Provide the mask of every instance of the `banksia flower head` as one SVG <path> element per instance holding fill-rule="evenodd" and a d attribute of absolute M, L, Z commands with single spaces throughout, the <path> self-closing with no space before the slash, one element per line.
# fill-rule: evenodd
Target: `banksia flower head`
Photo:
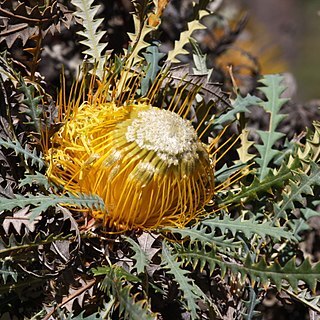
<path fill-rule="evenodd" d="M 175 112 L 152 106 L 144 100 L 117 106 L 114 102 L 84 103 L 74 110 L 67 121 L 51 139 L 52 148 L 48 150 L 49 167 L 46 174 L 55 183 L 63 186 L 65 190 L 74 193 L 96 194 L 102 198 L 105 204 L 105 212 L 97 210 L 89 213 L 96 219 L 100 220 L 107 228 L 116 230 L 147 229 L 168 226 L 183 226 L 204 212 L 204 206 L 212 200 L 214 190 L 213 167 L 208 148 L 201 142 L 191 121 Z"/>

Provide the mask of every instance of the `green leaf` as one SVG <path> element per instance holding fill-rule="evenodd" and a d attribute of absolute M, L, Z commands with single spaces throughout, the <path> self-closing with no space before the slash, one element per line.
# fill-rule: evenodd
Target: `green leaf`
<path fill-rule="evenodd" d="M 217 228 L 220 229 L 223 234 L 228 230 L 235 236 L 239 232 L 244 234 L 247 238 L 251 238 L 254 235 L 258 235 L 264 239 L 268 236 L 273 238 L 277 240 L 286 239 L 293 241 L 297 241 L 296 240 L 292 233 L 279 226 L 273 226 L 273 222 L 265 222 L 259 223 L 256 218 L 252 218 L 249 220 L 245 220 L 240 217 L 236 219 L 233 219 L 226 215 L 221 219 L 218 217 L 210 219 L 203 220 L 201 224 L 208 226 L 213 230 Z"/>
<path fill-rule="evenodd" d="M 193 74 L 196 75 L 206 75 L 207 77 L 207 82 L 210 79 L 213 69 L 208 69 L 207 66 L 207 55 L 202 53 L 200 47 L 196 41 L 191 38 L 189 38 L 190 44 L 192 45 L 193 49 L 193 59 L 195 66 L 195 68 L 193 68 Z"/>
<path fill-rule="evenodd" d="M 130 243 L 132 249 L 135 253 L 132 257 L 132 259 L 136 261 L 133 267 L 134 268 L 136 268 L 137 272 L 137 274 L 143 273 L 145 272 L 145 268 L 149 265 L 149 260 L 147 256 L 146 252 L 144 252 L 138 243 L 137 243 L 132 239 L 128 237 L 124 237 L 126 241 Z"/>
<path fill-rule="evenodd" d="M 117 296 L 119 303 L 120 315 L 123 313 L 124 319 L 133 320 L 139 320 L 143 319 L 150 320 L 154 320 L 158 318 L 154 315 L 151 311 L 146 308 L 148 308 L 148 304 L 146 300 L 136 300 L 134 296 L 130 293 L 132 286 L 128 285 L 124 287 L 118 282 L 115 282 L 115 291 L 117 292 Z"/>
<path fill-rule="evenodd" d="M 89 208 L 96 209 L 105 210 L 103 200 L 99 197 L 95 195 L 85 195 L 83 194 L 73 195 L 69 193 L 65 196 L 61 196 L 52 194 L 47 196 L 48 195 L 15 195 L 15 198 L 4 198 L 0 197 L 0 211 L 9 211 L 15 208 L 23 208 L 28 205 L 32 205 L 35 207 L 29 211 L 33 212 L 31 213 L 30 220 L 32 221 L 38 217 L 42 212 L 46 211 L 49 207 L 54 206 L 58 204 L 64 204 L 73 205 L 82 208 Z"/>
<path fill-rule="evenodd" d="M 228 266 L 228 264 L 224 264 L 223 258 L 220 258 L 214 250 L 208 249 L 204 246 L 199 245 L 198 243 L 194 243 L 194 245 L 190 244 L 188 246 L 174 245 L 175 250 L 172 254 L 174 258 L 182 260 L 186 265 L 191 264 L 194 271 L 198 266 L 201 273 L 206 265 L 207 265 L 209 269 L 209 273 L 210 275 L 214 272 L 217 264 L 221 268 L 220 273 L 221 271 L 222 278 L 225 274 Z"/>
<path fill-rule="evenodd" d="M 249 93 L 244 99 L 241 95 L 237 95 L 237 96 L 235 100 L 232 104 L 232 109 L 228 110 L 224 113 L 218 116 L 215 115 L 210 121 L 212 123 L 213 127 L 213 128 L 222 129 L 225 124 L 230 123 L 235 120 L 237 115 L 240 113 L 245 112 L 249 112 L 248 107 L 259 104 L 261 101 L 261 99 L 255 96 L 251 96 Z"/>
<path fill-rule="evenodd" d="M 170 247 L 163 240 L 162 253 L 162 268 L 169 270 L 166 272 L 174 276 L 174 279 L 177 284 L 182 292 L 182 298 L 186 303 L 187 310 L 190 312 L 191 319 L 199 319 L 197 312 L 199 310 L 199 306 L 197 305 L 196 301 L 202 298 L 202 300 L 204 295 L 201 290 L 195 283 L 193 279 L 188 277 L 190 272 L 182 268 L 182 263 L 175 260 L 176 258 L 170 252 Z"/>
<path fill-rule="evenodd" d="M 265 178 L 271 169 L 268 166 L 272 159 L 274 158 L 282 152 L 280 151 L 272 148 L 275 142 L 282 138 L 284 134 L 276 132 L 269 131 L 269 132 L 258 130 L 257 131 L 258 135 L 259 134 L 262 141 L 262 145 L 259 145 L 255 144 L 255 146 L 258 151 L 260 155 L 261 156 L 256 158 L 256 163 L 260 165 L 259 171 L 260 173 L 259 178 L 260 176 L 260 181 Z"/>
<path fill-rule="evenodd" d="M 313 121 L 314 131 L 310 129 L 307 130 L 306 143 L 298 148 L 297 152 L 293 153 L 289 159 L 288 166 L 291 166 L 295 162 L 298 157 L 302 163 L 302 167 L 305 172 L 308 172 L 310 169 L 310 161 L 312 162 L 319 163 L 320 157 L 320 121 Z"/>
<path fill-rule="evenodd" d="M 235 250 L 241 246 L 241 242 L 237 241 L 234 239 L 228 239 L 224 236 L 215 236 L 215 229 L 210 229 L 205 226 L 201 223 L 195 227 L 187 228 L 188 227 L 182 228 L 166 228 L 165 231 L 169 231 L 175 234 L 179 234 L 183 240 L 189 239 L 190 243 L 198 242 L 202 242 L 200 243 L 205 246 L 209 246 L 216 250 L 221 249 L 224 251 L 231 249 Z"/>
<path fill-rule="evenodd" d="M 11 234 L 7 243 L 4 239 L 0 237 L 0 257 L 6 257 L 10 255 L 18 254 L 25 250 L 30 250 L 31 248 L 41 246 L 56 241 L 60 241 L 67 240 L 73 237 L 72 235 L 55 234 L 51 234 L 47 237 L 44 237 L 40 232 L 33 238 L 26 233 L 19 241 L 13 234 Z"/>
<path fill-rule="evenodd" d="M 289 184 L 283 193 L 283 200 L 279 206 L 275 202 L 276 212 L 275 219 L 280 218 L 286 218 L 286 210 L 292 210 L 296 207 L 295 202 L 301 203 L 304 207 L 305 196 L 309 195 L 313 195 L 313 190 L 315 185 L 320 186 L 320 167 L 316 164 L 314 162 L 310 162 L 311 171 L 307 174 L 304 172 L 294 172 L 293 178 L 290 180 Z"/>
<path fill-rule="evenodd" d="M 281 84 L 283 77 L 279 75 L 266 75 L 259 81 L 266 87 L 259 87 L 259 90 L 265 94 L 267 100 L 265 101 L 260 100 L 259 105 L 263 107 L 266 112 L 270 114 L 269 127 L 268 131 L 263 131 L 259 130 L 257 131 L 262 141 L 262 145 L 255 145 L 261 157 L 256 158 L 256 163 L 260 165 L 259 172 L 259 177 L 260 181 L 264 179 L 270 171 L 269 164 L 275 157 L 282 152 L 273 148 L 274 144 L 285 135 L 282 133 L 276 132 L 277 125 L 287 116 L 279 114 L 280 109 L 288 100 L 280 97 L 285 89 Z"/>
<path fill-rule="evenodd" d="M 15 151 L 16 155 L 21 155 L 24 157 L 25 161 L 30 160 L 31 160 L 31 165 L 33 166 L 37 165 L 38 169 L 40 170 L 45 166 L 45 162 L 43 161 L 41 151 L 39 155 L 37 154 L 37 150 L 35 149 L 34 148 L 32 152 L 27 149 L 27 147 L 23 148 L 19 141 L 15 140 L 11 141 L 12 140 L 5 140 L 1 138 L 0 139 L 0 146 L 2 146 L 8 149 L 9 148 L 13 149 Z"/>
<path fill-rule="evenodd" d="M 141 83 L 141 95 L 144 96 L 147 92 L 150 86 L 150 85 L 155 79 L 161 68 L 159 65 L 160 60 L 166 55 L 160 52 L 159 51 L 158 44 L 155 43 L 147 47 L 146 51 L 143 55 L 147 64 L 146 75 L 142 78 Z"/>
<path fill-rule="evenodd" d="M 111 266 L 106 266 L 97 268 L 93 270 L 94 276 L 106 274 L 106 275 L 100 284 L 102 290 L 106 292 L 114 298 L 114 306 L 119 306 L 119 316 L 124 319 L 133 320 L 139 320 L 143 319 L 150 320 L 155 320 L 157 316 L 150 311 L 150 307 L 147 301 L 140 297 L 137 301 L 137 296 L 131 293 L 133 286 L 126 281 L 140 281 L 140 279 L 134 276 L 119 266 L 113 265 Z"/>
<path fill-rule="evenodd" d="M 247 320 L 251 320 L 259 316 L 261 316 L 261 312 L 255 310 L 257 306 L 261 303 L 261 298 L 258 297 L 256 292 L 255 291 L 252 287 L 253 286 L 249 286 L 249 299 L 248 301 L 244 301 L 244 303 L 247 309 L 247 311 L 246 313 L 242 313 L 244 319 Z"/>
<path fill-rule="evenodd" d="M 281 108 L 289 99 L 281 98 L 281 94 L 285 91 L 286 87 L 281 84 L 283 80 L 283 76 L 276 74 L 270 75 L 264 75 L 259 82 L 265 86 L 259 86 L 259 90 L 265 94 L 267 101 L 261 101 L 259 104 L 264 108 L 266 112 L 270 113 L 270 116 L 274 118 L 270 120 L 270 126 L 269 124 L 270 129 L 274 131 L 280 122 L 285 116 L 278 114 Z"/>
<path fill-rule="evenodd" d="M 305 219 L 307 220 L 313 217 L 320 216 L 320 212 L 312 209 L 310 208 L 303 208 L 301 209 L 300 209 Z"/>
<path fill-rule="evenodd" d="M 237 276 L 240 274 L 242 279 L 249 278 L 253 284 L 256 283 L 263 286 L 269 286 L 269 282 L 275 285 L 279 291 L 280 291 L 284 282 L 288 283 L 294 290 L 298 290 L 298 282 L 301 281 L 305 282 L 312 290 L 315 290 L 317 282 L 320 276 L 320 263 L 312 265 L 309 260 L 305 260 L 298 266 L 294 257 L 282 267 L 276 259 L 270 264 L 268 264 L 263 256 L 258 263 L 252 262 L 250 255 L 248 255 L 244 262 L 226 261 L 217 255 L 212 251 L 207 250 L 203 247 L 200 248 L 196 246 L 190 247 L 182 247 L 180 246 L 174 256 L 178 257 L 192 264 L 193 268 L 196 268 L 199 263 L 202 267 L 206 264 L 208 265 L 211 271 L 217 264 L 221 269 L 221 274 L 224 275 L 227 269 Z"/>
<path fill-rule="evenodd" d="M 121 267 L 116 265 L 111 265 L 113 266 L 104 266 L 98 267 L 92 270 L 92 271 L 95 277 L 96 276 L 105 275 L 109 277 L 104 279 L 106 279 L 106 283 L 113 277 L 119 280 L 125 280 L 131 282 L 137 283 L 141 282 L 140 278 L 132 274 Z M 103 285 L 103 282 L 102 285 L 102 290 L 106 291 L 106 286 Z"/>
<path fill-rule="evenodd" d="M 262 284 L 266 285 L 269 280 L 276 285 L 277 288 L 280 292 L 282 284 L 282 281 L 286 281 L 294 290 L 298 290 L 298 284 L 299 280 L 305 282 L 314 292 L 318 280 L 320 275 L 320 263 L 312 265 L 308 259 L 304 260 L 301 264 L 297 266 L 295 256 L 291 260 L 282 267 L 276 259 L 271 265 L 267 265 L 266 261 L 262 259 L 257 263 L 252 263 L 249 257 L 245 263 L 245 267 L 250 275 L 251 279 L 257 280 L 259 278 Z"/>
<path fill-rule="evenodd" d="M 28 107 L 24 113 L 28 115 L 31 119 L 31 121 L 27 124 L 32 124 L 36 130 L 37 133 L 41 133 L 41 120 L 42 110 L 39 106 L 39 102 L 40 103 L 43 96 L 35 96 L 35 87 L 32 85 L 27 85 L 22 77 L 19 77 L 20 86 L 17 89 L 23 93 L 25 98 L 22 102 L 24 104 Z"/>
<path fill-rule="evenodd" d="M 148 23 L 148 19 L 152 13 L 151 8 L 153 1 L 145 1 L 139 2 L 133 1 L 133 4 L 136 10 L 132 13 L 134 26 L 134 33 L 127 33 L 130 40 L 130 45 L 127 56 L 126 63 L 129 68 L 141 62 L 142 58 L 139 54 L 142 50 L 145 50 L 150 44 L 144 40 L 149 33 L 156 30 L 159 26 L 153 26 Z M 153 3 L 157 6 L 158 0 Z"/>
<path fill-rule="evenodd" d="M 215 183 L 219 183 L 224 182 L 233 174 L 240 171 L 241 169 L 245 168 L 247 164 L 245 163 L 237 162 L 236 164 L 232 165 L 229 168 L 225 163 L 219 170 L 215 171 L 214 176 L 215 174 Z"/>
<path fill-rule="evenodd" d="M 284 165 L 279 171 L 275 173 L 271 172 L 261 181 L 255 176 L 252 183 L 248 186 L 242 186 L 240 191 L 236 192 L 232 191 L 229 192 L 228 196 L 219 203 L 219 207 L 224 207 L 228 205 L 235 204 L 241 202 L 246 202 L 250 199 L 257 198 L 259 193 L 264 193 L 268 192 L 271 187 L 282 187 L 286 181 L 292 177 L 292 172 Z"/>
<path fill-rule="evenodd" d="M 37 171 L 34 175 L 30 174 L 28 174 L 24 177 L 26 178 L 21 179 L 19 183 L 19 187 L 21 187 L 27 185 L 31 185 L 35 184 L 43 186 L 48 190 L 53 187 L 52 186 L 49 182 L 46 176 L 38 172 Z"/>

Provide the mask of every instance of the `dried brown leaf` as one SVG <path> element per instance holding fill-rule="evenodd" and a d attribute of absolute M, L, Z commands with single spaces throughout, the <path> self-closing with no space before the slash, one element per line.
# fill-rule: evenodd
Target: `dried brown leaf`
<path fill-rule="evenodd" d="M 10 0 L 7 0 L 0 2 L 0 16 L 2 23 L 0 33 L 0 42 L 5 41 L 9 49 L 19 37 L 25 46 L 26 41 L 41 31 L 43 38 L 50 31 L 52 35 L 56 31 L 60 32 L 61 28 L 61 23 L 67 28 L 69 28 L 72 22 L 72 13 L 64 6 L 56 1 L 51 0 L 48 4 L 41 1 L 36 2 L 33 7 L 27 6 L 25 2 L 18 3 L 16 7 L 14 6 L 14 2 Z M 42 10 L 43 6 L 46 9 Z"/>
<path fill-rule="evenodd" d="M 207 80 L 207 75 L 195 75 L 190 72 L 190 67 L 186 65 L 181 65 L 170 70 L 170 77 L 168 77 L 168 80 L 172 79 L 175 85 L 179 85 L 188 83 L 192 86 L 200 86 L 201 88 L 200 92 L 201 92 L 206 103 L 210 101 L 214 101 L 217 105 L 217 109 L 222 109 L 230 107 L 229 95 L 222 91 L 221 84 L 211 82 Z"/>
<path fill-rule="evenodd" d="M 152 247 L 155 243 L 156 241 L 159 237 L 159 235 L 154 234 L 146 232 L 145 232 L 137 239 L 141 248 L 145 253 L 146 254 L 149 261 L 152 261 L 152 258 L 159 252 L 160 248 L 161 247 L 157 248 Z M 150 263 L 146 268 L 146 270 L 149 276 L 152 277 L 155 271 L 159 269 L 160 267 L 159 265 L 152 263 Z"/>
<path fill-rule="evenodd" d="M 146 254 L 148 259 L 151 261 L 154 256 L 160 249 L 161 248 L 153 248 L 152 246 L 159 236 L 151 233 L 145 232 L 137 239 L 141 248 Z"/>
<path fill-rule="evenodd" d="M 30 221 L 31 212 L 29 212 L 30 207 L 28 206 L 24 208 L 17 211 L 17 212 L 13 213 L 13 216 L 6 216 L 4 219 L 3 223 L 3 227 L 6 233 L 8 234 L 11 224 L 16 231 L 20 236 L 23 226 L 32 233 L 35 229 L 36 224 L 41 220 L 41 217 L 38 218 L 32 221 Z"/>
<path fill-rule="evenodd" d="M 69 292 L 68 296 L 65 297 L 60 305 L 60 307 L 64 307 L 71 313 L 73 310 L 74 303 L 77 303 L 81 308 L 83 305 L 84 299 L 86 294 L 92 295 L 93 290 L 93 286 L 95 282 L 95 280 L 91 280 L 87 282 L 83 279 L 79 279 L 79 282 L 80 286 L 76 288 L 72 287 L 69 288 Z"/>

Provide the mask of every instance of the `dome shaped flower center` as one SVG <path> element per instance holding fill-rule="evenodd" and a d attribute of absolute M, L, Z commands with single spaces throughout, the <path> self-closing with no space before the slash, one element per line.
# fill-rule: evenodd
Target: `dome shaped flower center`
<path fill-rule="evenodd" d="M 155 152 L 159 158 L 167 163 L 167 165 L 178 165 L 180 160 L 197 159 L 198 140 L 196 132 L 190 122 L 182 118 L 178 115 L 172 112 L 161 109 L 151 108 L 148 110 L 139 112 L 136 118 L 133 119 L 131 125 L 128 126 L 126 134 L 126 138 L 128 142 L 135 142 L 140 148 Z"/>

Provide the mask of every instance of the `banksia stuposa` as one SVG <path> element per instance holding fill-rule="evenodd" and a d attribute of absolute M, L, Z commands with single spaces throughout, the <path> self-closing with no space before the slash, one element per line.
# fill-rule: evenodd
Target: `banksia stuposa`
<path fill-rule="evenodd" d="M 216 139 L 209 144 L 201 143 L 199 132 L 200 125 L 194 126 L 190 117 L 191 99 L 187 98 L 164 107 L 156 107 L 151 104 L 155 99 L 149 97 L 139 100 L 128 99 L 124 102 L 112 101 L 101 93 L 107 85 L 100 83 L 100 95 L 91 95 L 87 102 L 77 103 L 74 98 L 66 104 L 62 128 L 51 137 L 47 152 L 48 166 L 47 175 L 49 179 L 69 192 L 76 194 L 81 193 L 98 195 L 105 202 L 105 211 L 92 210 L 88 213 L 94 218 L 102 222 L 105 227 L 111 230 L 125 231 L 135 229 L 152 229 L 168 226 L 184 226 L 204 213 L 204 207 L 212 200 L 214 193 L 214 162 L 212 156 Z M 154 96 L 158 88 L 152 91 Z"/>

